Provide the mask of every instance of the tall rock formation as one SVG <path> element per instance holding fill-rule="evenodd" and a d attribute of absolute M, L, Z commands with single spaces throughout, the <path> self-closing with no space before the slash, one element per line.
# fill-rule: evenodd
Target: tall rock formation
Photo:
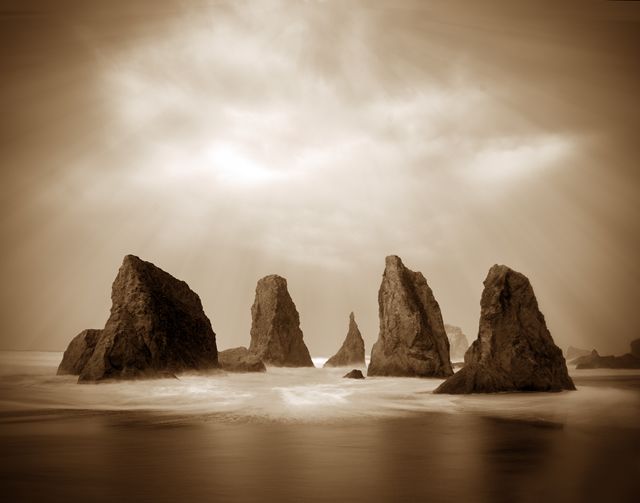
<path fill-rule="evenodd" d="M 372 347 L 371 359 L 368 371 L 368 376 L 448 377 L 453 373 L 449 357 L 449 345 L 439 306 L 424 276 L 419 272 L 414 272 L 406 268 L 398 256 L 387 256 L 382 282 L 378 293 L 380 328 L 378 340 Z"/>
<path fill-rule="evenodd" d="M 436 389 L 434 393 L 485 393 L 509 391 L 555 391 L 576 389 L 568 373 L 562 351 L 554 344 L 529 281 L 525 276 L 503 265 L 493 265 L 484 282 L 484 289 L 481 300 L 481 312 L 478 336 L 465 355 L 465 366 Z"/>
<path fill-rule="evenodd" d="M 254 303 L 251 309 L 252 318 L 250 352 L 258 356 L 262 361 L 268 365 L 288 367 L 310 367 L 314 366 L 307 348 L 303 340 L 303 335 L 300 325 L 299 315 L 288 291 L 286 279 L 277 275 L 270 275 L 258 280 Z"/>
<path fill-rule="evenodd" d="M 63 358 L 57 370 L 57 375 L 79 375 L 93 353 L 98 340 L 102 333 L 101 329 L 85 329 L 72 340 L 64 353 Z"/>
<path fill-rule="evenodd" d="M 365 366 L 365 351 L 364 342 L 354 317 L 354 313 L 351 311 L 349 319 L 349 326 L 347 335 L 342 345 L 339 350 L 335 355 L 328 359 L 324 366 L 329 367 L 354 366 L 354 365 Z"/>
<path fill-rule="evenodd" d="M 450 349 L 450 357 L 451 361 L 462 361 L 469 346 L 467 338 L 460 327 L 446 324 L 444 326 L 449 341 Z"/>
<path fill-rule="evenodd" d="M 132 255 L 126 255 L 112 287 L 112 304 L 110 317 L 102 331 L 88 332 L 82 340 L 76 336 L 65 353 L 61 367 L 79 373 L 79 381 L 96 381 L 109 378 L 124 379 L 142 377 L 156 377 L 183 371 L 211 369 L 218 366 L 215 334 L 207 317 L 204 312 L 198 295 L 192 291 L 186 283 L 175 278 L 152 264 Z M 74 354 L 82 354 L 71 364 L 67 364 Z"/>

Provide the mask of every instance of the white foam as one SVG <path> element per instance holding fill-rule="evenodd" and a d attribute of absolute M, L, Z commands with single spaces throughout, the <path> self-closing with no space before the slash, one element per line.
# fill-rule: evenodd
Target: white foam
<path fill-rule="evenodd" d="M 61 353 L 0 352 L 0 408 L 6 410 L 61 409 L 122 410 L 150 410 L 181 414 L 220 414 L 233 417 L 257 417 L 288 420 L 316 420 L 389 416 L 428 412 L 486 414 L 517 418 L 538 419 L 573 424 L 601 422 L 636 423 L 640 409 L 640 394 L 637 389 L 608 386 L 605 381 L 593 386 L 579 386 L 578 392 L 450 396 L 430 393 L 443 381 L 439 379 L 393 378 L 342 379 L 348 368 L 269 368 L 266 373 L 213 375 L 185 375 L 181 378 L 79 385 L 75 376 L 55 376 L 55 370 L 61 358 Z M 639 372 L 599 370 L 595 372 L 575 371 L 598 379 L 610 375 L 640 376 Z"/>

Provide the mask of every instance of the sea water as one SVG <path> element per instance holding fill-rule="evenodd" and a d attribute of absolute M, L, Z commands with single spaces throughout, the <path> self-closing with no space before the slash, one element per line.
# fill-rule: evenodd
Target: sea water
<path fill-rule="evenodd" d="M 0 352 L 0 480 L 9 501 L 114 501 L 452 501 L 635 501 L 640 485 L 640 372 L 619 370 L 570 371 L 579 390 L 572 392 L 453 396 L 432 394 L 441 379 L 386 378 L 342 379 L 350 368 L 268 368 L 267 373 L 183 375 L 179 378 L 77 385 L 77 377 L 54 375 L 62 353 Z M 313 359 L 319 367 L 325 359 Z"/>

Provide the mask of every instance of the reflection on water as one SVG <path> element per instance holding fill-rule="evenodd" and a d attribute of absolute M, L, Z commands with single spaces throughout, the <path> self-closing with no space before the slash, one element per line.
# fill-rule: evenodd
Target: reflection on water
<path fill-rule="evenodd" d="M 576 373 L 576 393 L 445 397 L 429 394 L 440 380 L 394 379 L 341 380 L 343 369 L 273 369 L 261 375 L 193 376 L 172 380 L 77 386 L 72 378 L 53 376 L 60 355 L 0 353 L 0 481 L 5 501 L 453 501 L 507 502 L 516 501 L 635 501 L 640 487 L 640 399 L 639 376 L 631 373 Z"/>

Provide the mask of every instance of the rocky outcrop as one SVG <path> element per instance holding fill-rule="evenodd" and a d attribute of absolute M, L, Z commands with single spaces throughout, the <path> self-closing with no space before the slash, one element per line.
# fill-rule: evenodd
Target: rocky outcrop
<path fill-rule="evenodd" d="M 469 345 L 467 338 L 460 327 L 446 324 L 444 326 L 449 342 L 450 352 L 450 361 L 455 362 L 462 361 Z"/>
<path fill-rule="evenodd" d="M 414 272 L 405 267 L 400 258 L 396 256 L 387 256 L 382 282 L 378 293 L 380 328 L 378 340 L 372 347 L 371 359 L 368 371 L 368 376 L 404 376 L 427 377 L 447 377 L 453 373 L 449 357 L 449 345 L 439 306 L 424 276 L 419 272 Z"/>
<path fill-rule="evenodd" d="M 85 329 L 72 340 L 65 351 L 61 362 L 57 371 L 57 375 L 79 375 L 93 353 L 97 342 L 102 332 L 100 329 Z"/>
<path fill-rule="evenodd" d="M 633 340 L 630 345 L 631 345 L 631 355 L 637 358 L 640 358 L 640 338 Z"/>
<path fill-rule="evenodd" d="M 465 366 L 436 389 L 435 393 L 485 393 L 511 391 L 558 391 L 576 389 L 569 375 L 562 352 L 554 343 L 543 316 L 539 309 L 535 295 L 528 279 L 523 275 L 503 265 L 493 265 L 484 282 L 484 289 L 481 300 L 481 311 L 478 337 L 473 343 L 465 355 Z"/>
<path fill-rule="evenodd" d="M 640 368 L 640 358 L 635 357 L 632 353 L 628 353 L 621 356 L 616 356 L 610 355 L 601 357 L 595 349 L 589 355 L 581 357 L 575 360 L 576 368 L 579 369 L 596 369 L 600 368 L 615 369 L 635 369 Z"/>
<path fill-rule="evenodd" d="M 307 348 L 303 340 L 303 333 L 300 327 L 299 315 L 294 303 L 288 292 L 286 279 L 277 275 L 269 275 L 259 280 L 256 289 L 255 301 L 251 309 L 252 318 L 250 352 L 255 355 L 268 365 L 291 367 L 310 367 L 314 366 Z"/>
<path fill-rule="evenodd" d="M 365 378 L 361 370 L 357 369 L 354 369 L 349 372 L 343 376 L 343 378 L 356 379 L 365 379 Z"/>
<path fill-rule="evenodd" d="M 255 355 L 250 353 L 248 349 L 244 347 L 237 347 L 218 352 L 218 361 L 221 368 L 226 371 L 233 372 L 263 372 L 267 370 L 262 360 Z"/>
<path fill-rule="evenodd" d="M 577 348 L 572 346 L 568 346 L 566 353 L 566 360 L 569 362 L 576 359 L 581 357 L 590 355 L 592 352 L 586 349 Z"/>
<path fill-rule="evenodd" d="M 328 359 L 324 366 L 327 367 L 336 367 L 357 365 L 365 367 L 365 351 L 364 342 L 354 317 L 354 313 L 351 311 L 349 319 L 349 326 L 347 335 L 340 349 L 335 355 Z"/>
<path fill-rule="evenodd" d="M 67 349 L 69 366 L 63 357 L 64 368 L 72 368 L 79 372 L 79 382 L 97 381 L 110 378 L 123 379 L 165 376 L 184 371 L 212 369 L 218 366 L 215 334 L 205 313 L 198 295 L 192 291 L 186 283 L 175 278 L 152 264 L 132 255 L 126 255 L 112 287 L 112 304 L 110 316 L 103 330 L 84 337 L 84 344 L 77 336 Z M 81 353 L 82 357 L 76 358 L 72 356 Z"/>

